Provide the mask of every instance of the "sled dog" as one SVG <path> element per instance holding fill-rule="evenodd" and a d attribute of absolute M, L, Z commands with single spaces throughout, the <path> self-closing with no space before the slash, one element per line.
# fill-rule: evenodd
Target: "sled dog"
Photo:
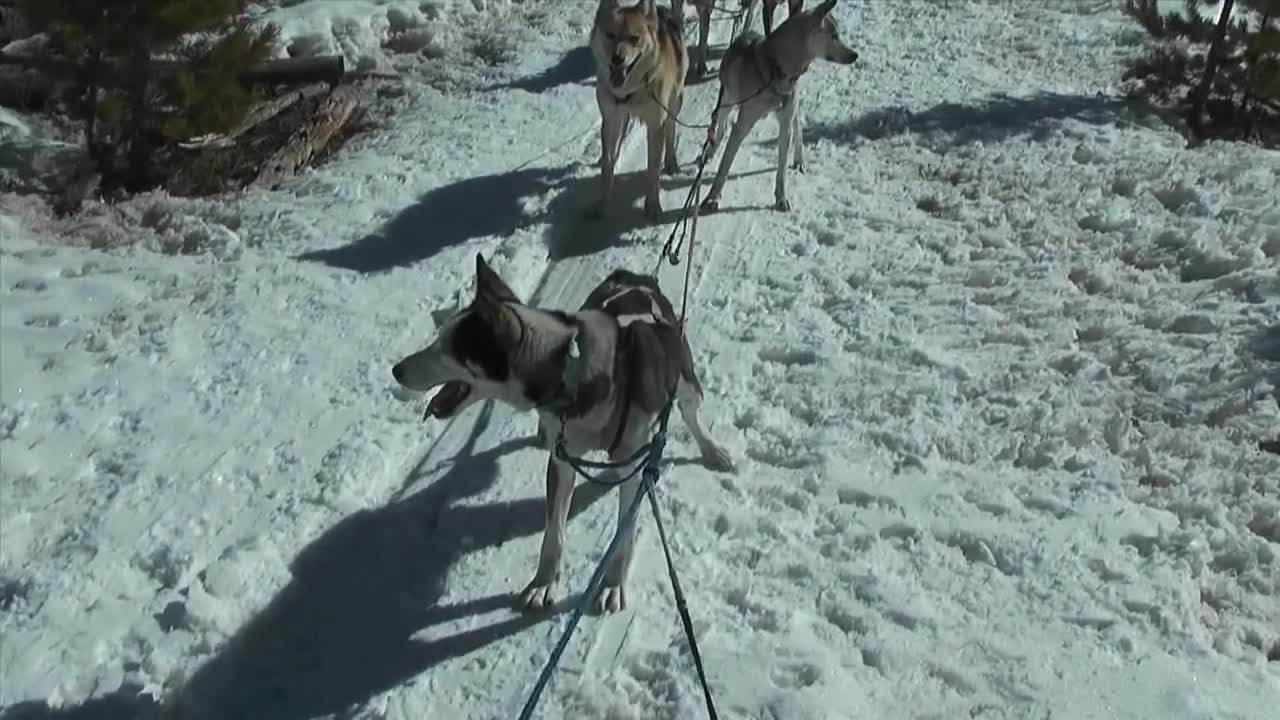
<path fill-rule="evenodd" d="M 555 454 L 556 443 L 562 440 L 568 453 L 576 458 L 596 449 L 606 451 L 613 463 L 629 458 L 647 443 L 655 429 L 657 419 L 674 391 L 676 407 L 698 446 L 703 464 L 713 469 L 732 473 L 735 465 L 729 453 L 706 433 L 698 416 L 703 394 L 686 337 L 680 331 L 672 305 L 652 277 L 617 269 L 592 291 L 576 314 L 526 306 L 478 253 L 475 264 L 475 297 L 469 305 L 444 323 L 428 347 L 401 360 L 392 369 L 393 378 L 408 389 L 425 391 L 440 387 L 428 404 L 428 414 L 441 419 L 451 418 L 478 400 L 492 399 L 521 410 L 537 410 L 541 437 L 550 455 L 546 469 L 546 516 L 539 561 L 531 582 L 524 589 L 520 600 L 529 610 L 550 606 L 554 602 L 567 519 L 575 483 L 575 470 Z M 595 604 L 601 611 L 616 611 L 626 606 L 625 584 L 635 540 L 635 523 L 622 537 Z M 618 523 L 639 491 L 639 473 L 619 486 Z"/>
<path fill-rule="evenodd" d="M 596 71 L 596 96 L 601 119 L 600 198 L 588 213 L 594 217 L 607 217 L 616 167 L 626 121 L 632 117 L 644 124 L 647 130 L 648 159 L 644 211 L 649 221 L 656 221 L 661 213 L 660 194 L 660 172 L 672 174 L 678 171 L 676 122 L 683 104 L 685 78 L 688 70 L 688 55 L 680 21 L 666 8 L 659 8 L 654 0 L 640 0 L 633 6 L 621 7 L 618 0 L 600 0 L 592 28 L 590 44 Z"/>
<path fill-rule="evenodd" d="M 701 207 L 706 211 L 716 211 L 729 171 L 741 144 L 757 122 L 767 114 L 773 114 L 779 122 L 778 159 L 775 181 L 775 208 L 781 211 L 791 210 L 785 187 L 788 153 L 794 145 L 794 169 L 804 173 L 801 120 L 798 110 L 798 82 L 814 60 L 821 59 L 845 65 L 854 63 L 859 55 L 843 42 L 835 19 L 830 14 L 837 0 L 827 0 L 815 8 L 792 15 L 767 37 L 746 30 L 732 41 L 721 63 L 719 75 L 720 84 L 719 111 L 712 138 L 702 162 L 712 157 L 727 128 L 731 109 L 736 111 L 736 118 L 713 182 Z"/>

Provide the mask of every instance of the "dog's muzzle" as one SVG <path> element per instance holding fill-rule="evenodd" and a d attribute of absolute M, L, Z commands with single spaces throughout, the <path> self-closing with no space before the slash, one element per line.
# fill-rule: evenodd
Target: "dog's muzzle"
<path fill-rule="evenodd" d="M 611 84 L 615 87 L 621 87 L 626 81 L 631 71 L 639 59 L 639 55 L 628 64 L 623 56 L 614 54 L 611 59 L 609 69 L 609 76 Z"/>

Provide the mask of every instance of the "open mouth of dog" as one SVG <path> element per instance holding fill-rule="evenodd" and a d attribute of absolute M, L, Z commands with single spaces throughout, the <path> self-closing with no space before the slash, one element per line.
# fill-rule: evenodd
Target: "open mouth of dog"
<path fill-rule="evenodd" d="M 468 397 L 473 389 L 469 384 L 459 381 L 447 381 L 436 393 L 429 402 L 426 414 L 437 419 L 445 419 L 451 417 Z"/>
<path fill-rule="evenodd" d="M 629 77 L 632 71 L 640 59 L 638 55 L 631 62 L 625 65 L 615 64 L 610 66 L 610 82 L 616 88 L 621 88 Z"/>

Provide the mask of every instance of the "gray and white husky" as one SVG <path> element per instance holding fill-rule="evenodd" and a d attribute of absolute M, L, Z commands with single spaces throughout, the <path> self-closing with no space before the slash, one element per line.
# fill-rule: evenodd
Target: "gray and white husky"
<path fill-rule="evenodd" d="M 705 466 L 730 473 L 735 468 L 731 455 L 705 432 L 698 414 L 703 395 L 686 337 L 680 331 L 672 305 L 660 290 L 654 277 L 616 269 L 592 291 L 576 314 L 525 305 L 478 253 L 475 270 L 475 297 L 469 305 L 445 322 L 430 345 L 396 363 L 391 373 L 401 385 L 420 392 L 442 386 L 429 403 L 428 414 L 449 419 L 479 400 L 492 399 L 522 410 L 538 411 L 539 432 L 550 454 L 546 471 L 547 511 L 538 567 L 521 598 L 526 609 L 544 608 L 554 603 L 567 519 L 576 478 L 572 466 L 556 458 L 555 445 L 562 437 L 567 451 L 575 457 L 593 450 L 607 451 L 612 462 L 627 459 L 644 446 L 654 431 L 658 417 L 673 392 L 680 415 L 696 441 Z M 635 532 L 633 522 L 606 571 L 604 585 L 595 602 L 601 611 L 616 611 L 626 606 L 625 582 L 633 551 Z M 639 474 L 619 486 L 618 524 L 639 491 Z"/>
<path fill-rule="evenodd" d="M 723 139 L 731 111 L 736 109 L 736 117 L 714 179 L 702 206 L 707 212 L 716 211 L 730 169 L 741 144 L 759 120 L 771 113 L 778 118 L 777 166 L 775 181 L 775 209 L 787 212 L 791 207 L 786 191 L 787 155 L 794 145 L 794 168 L 804 173 L 803 142 L 799 106 L 799 80 L 816 58 L 847 65 L 858 60 L 858 54 L 843 42 L 835 19 L 830 15 L 837 0 L 827 0 L 814 8 L 791 15 L 775 30 L 766 36 L 748 30 L 738 35 L 731 43 L 721 61 L 719 76 L 720 81 L 719 110 L 711 142 L 702 161 L 713 157 L 718 143 Z"/>

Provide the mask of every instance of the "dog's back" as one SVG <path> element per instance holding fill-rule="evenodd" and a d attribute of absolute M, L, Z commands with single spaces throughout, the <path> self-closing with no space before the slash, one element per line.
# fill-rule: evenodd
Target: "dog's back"
<path fill-rule="evenodd" d="M 690 347 L 679 326 L 679 320 L 671 302 L 662 292 L 655 277 L 622 270 L 615 270 L 593 290 L 580 310 L 599 310 L 613 317 L 620 324 L 615 371 L 634 381 L 632 398 L 644 411 L 659 412 L 679 382 L 689 383 L 701 395 L 701 387 L 695 371 Z"/>

